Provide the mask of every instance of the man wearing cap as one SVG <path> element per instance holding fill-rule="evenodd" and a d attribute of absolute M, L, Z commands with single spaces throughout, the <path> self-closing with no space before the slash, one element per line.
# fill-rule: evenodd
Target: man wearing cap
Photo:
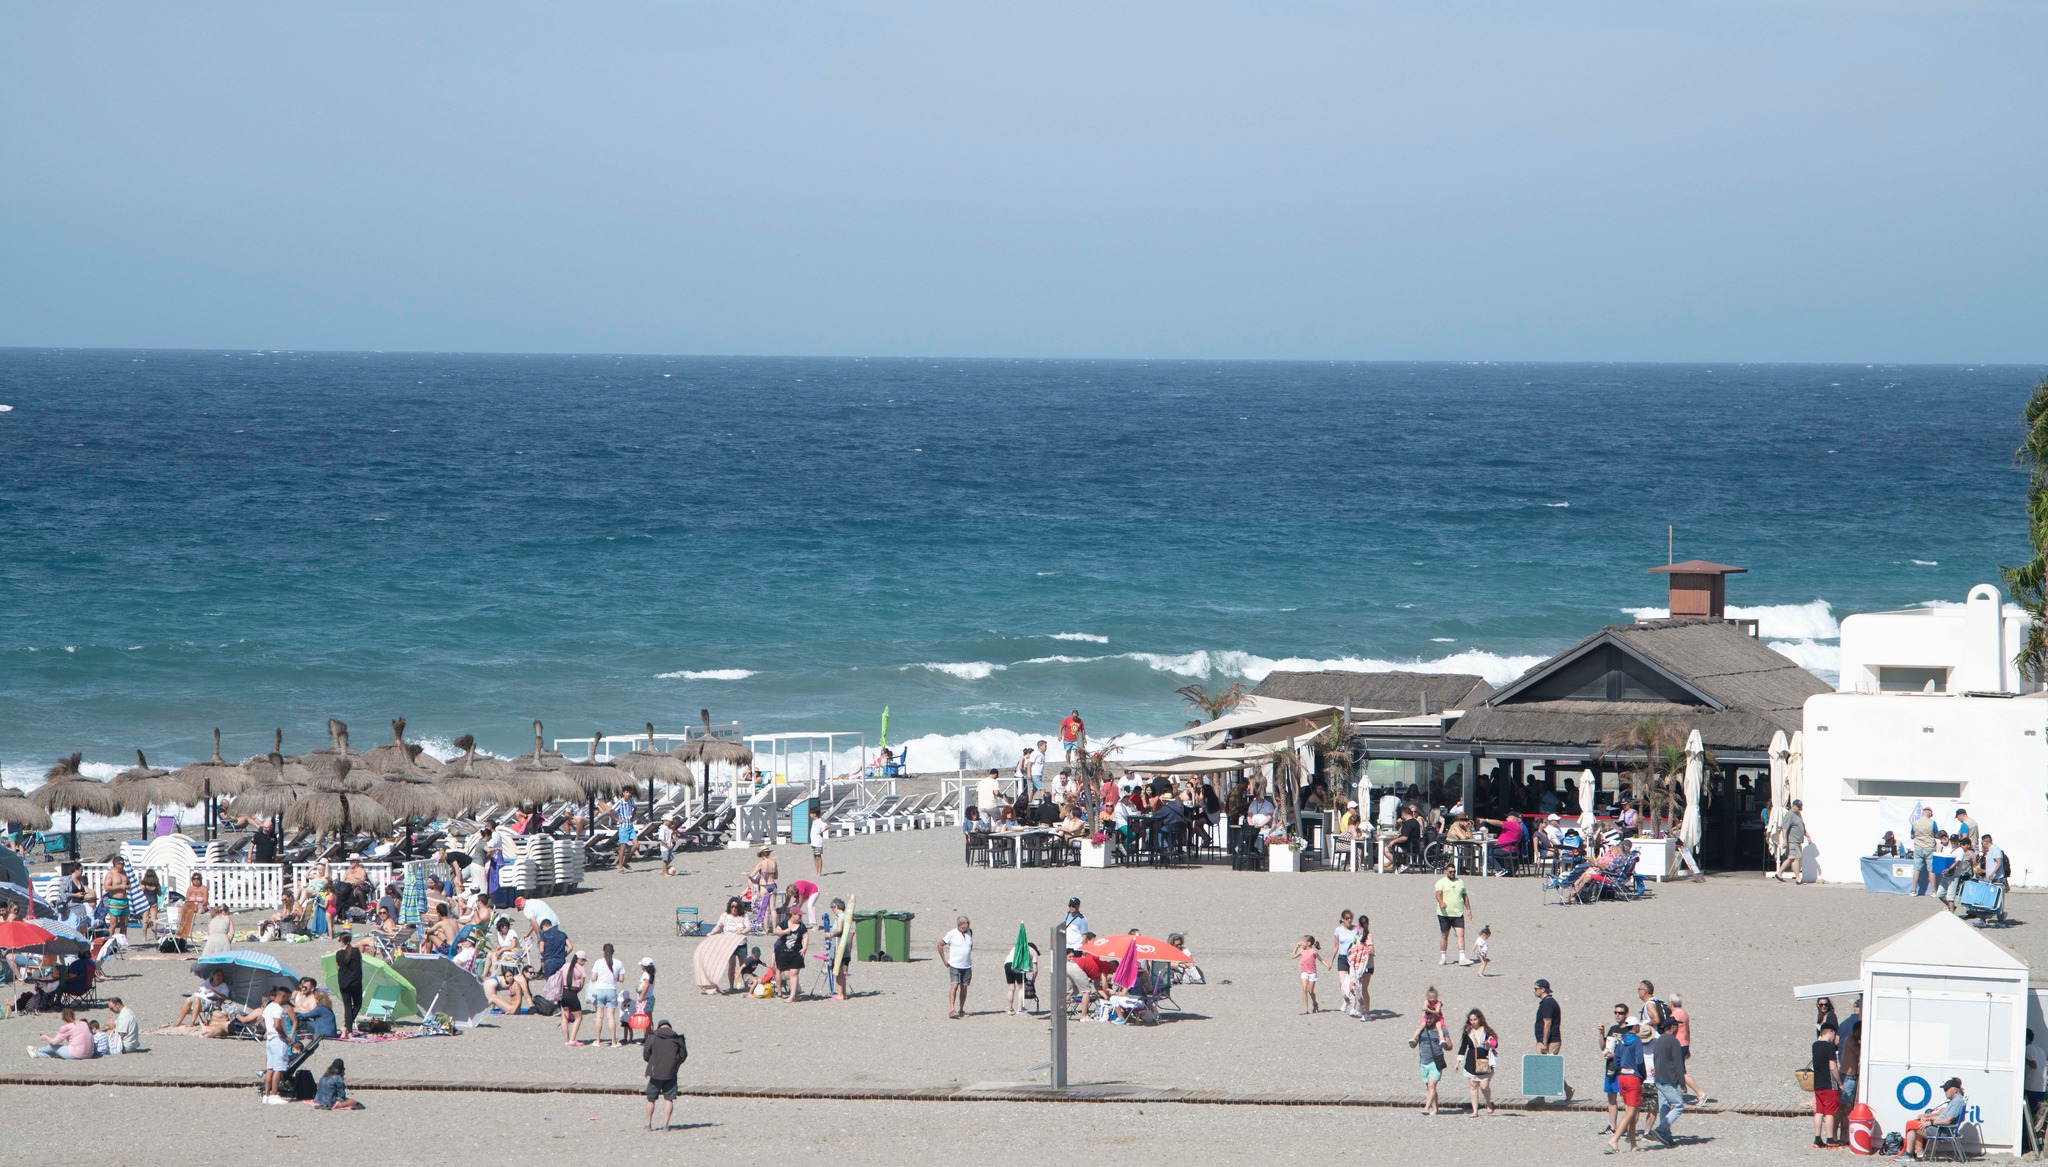
<path fill-rule="evenodd" d="M 1783 879 L 1788 862 L 1792 869 L 1792 881 L 1796 885 L 1802 881 L 1803 869 L 1803 853 L 1806 831 L 1802 813 L 1804 803 L 1800 800 L 1792 800 L 1783 825 L 1783 844 L 1774 878 Z"/>
<path fill-rule="evenodd" d="M 1941 1084 L 1946 1098 L 1942 1104 L 1925 1110 L 1916 1118 L 1906 1123 L 1901 1154 L 1895 1158 L 1917 1159 L 1928 1143 L 1926 1131 L 1927 1126 L 1952 1126 L 1961 1121 L 1968 1112 L 1969 1102 L 1963 1091 L 1961 1080 L 1955 1076 Z"/>
<path fill-rule="evenodd" d="M 1452 934 L 1456 934 L 1458 953 L 1457 965 L 1463 966 L 1471 963 L 1466 954 L 1465 943 L 1465 925 L 1470 903 L 1468 892 L 1459 877 L 1455 864 L 1447 862 L 1443 868 L 1443 874 L 1434 887 L 1436 911 L 1440 932 L 1440 964 L 1448 963 L 1448 947 Z"/>

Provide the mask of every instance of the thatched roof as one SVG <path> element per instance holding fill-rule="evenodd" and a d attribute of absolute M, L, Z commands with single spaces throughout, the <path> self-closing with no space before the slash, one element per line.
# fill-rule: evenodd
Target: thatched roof
<path fill-rule="evenodd" d="M 365 752 L 360 761 L 375 773 L 387 774 L 415 768 L 436 774 L 445 768 L 445 764 L 423 752 L 423 747 L 405 741 L 403 736 L 407 723 L 405 719 L 399 717 L 391 722 L 392 740 Z"/>
<path fill-rule="evenodd" d="M 456 738 L 452 744 L 463 754 L 446 765 L 451 773 L 465 771 L 481 778 L 507 778 L 515 768 L 514 763 L 507 759 L 483 755 L 478 752 L 473 735 L 466 734 Z"/>
<path fill-rule="evenodd" d="M 1436 673 L 1400 671 L 1368 672 L 1327 670 L 1306 672 L 1272 672 L 1251 692 L 1256 696 L 1353 708 L 1355 721 L 1373 720 L 1373 710 L 1388 710 L 1395 716 L 1412 716 L 1422 712 L 1425 699 L 1428 712 L 1469 709 L 1492 694 L 1492 686 L 1476 674 Z"/>
<path fill-rule="evenodd" d="M 407 820 L 430 819 L 442 813 L 449 803 L 445 791 L 437 781 L 422 772 L 409 768 L 402 771 L 377 776 L 366 792 L 395 817 Z"/>
<path fill-rule="evenodd" d="M 396 816 L 368 795 L 313 789 L 284 812 L 284 824 L 289 830 L 308 829 L 319 835 L 342 834 L 358 830 L 388 832 Z"/>
<path fill-rule="evenodd" d="M 53 823 L 49 813 L 29 800 L 22 792 L 6 787 L 0 787 L 0 822 L 11 823 L 30 830 L 48 830 Z"/>
<path fill-rule="evenodd" d="M 586 759 L 565 764 L 562 772 L 578 785 L 586 797 L 608 796 L 623 791 L 630 791 L 637 785 L 633 775 L 619 769 L 614 763 L 597 758 L 597 745 L 602 739 L 602 732 L 594 732 Z"/>
<path fill-rule="evenodd" d="M 284 813 L 309 791 L 311 787 L 298 776 L 304 772 L 287 773 L 289 769 L 281 755 L 271 754 L 267 765 L 252 772 L 259 777 L 226 806 L 226 813 L 244 817 L 265 817 Z M 286 777 L 264 778 L 260 775 L 286 773 Z"/>
<path fill-rule="evenodd" d="M 708 708 L 699 711 L 705 735 L 701 738 L 689 740 L 677 746 L 672 753 L 686 762 L 696 762 L 707 767 L 711 764 L 728 764 L 740 767 L 752 766 L 754 758 L 752 752 L 741 743 L 712 737 Z"/>
<path fill-rule="evenodd" d="M 30 801 L 45 811 L 52 812 L 72 810 L 108 816 L 118 814 L 122 808 L 120 798 L 109 786 L 81 774 L 82 754 L 76 753 L 60 760 L 46 774 L 41 786 L 28 794 Z"/>
<path fill-rule="evenodd" d="M 1801 729 L 1805 698 L 1830 691 L 1830 687 L 1732 622 L 1692 618 L 1607 627 L 1539 665 L 1464 716 L 1445 735 L 1446 742 L 1509 743 L 1595 748 L 1610 734 L 1646 717 L 1673 718 L 1700 732 L 1707 747 L 1720 751 L 1764 751 L 1774 732 Z M 1616 700 L 1587 695 L 1560 696 L 1545 687 L 1569 675 L 1564 670 L 1597 652 L 1610 652 L 1656 684 L 1659 694 L 1648 700 Z"/>
<path fill-rule="evenodd" d="M 120 800 L 123 809 L 132 812 L 146 812 L 156 807 L 188 806 L 200 801 L 199 795 L 185 783 L 172 777 L 169 771 L 149 765 L 142 751 L 137 749 L 137 765 L 116 775 L 109 785 Z"/>
<path fill-rule="evenodd" d="M 620 770 L 639 780 L 688 785 L 695 781 L 688 764 L 671 751 L 659 751 L 654 748 L 654 726 L 650 721 L 646 725 L 647 747 L 616 756 L 613 760 Z"/>
<path fill-rule="evenodd" d="M 580 803 L 585 797 L 584 788 L 565 773 L 566 760 L 560 753 L 544 749 L 542 722 L 534 721 L 535 744 L 533 752 L 514 759 L 511 773 L 505 779 L 519 790 L 523 799 L 531 803 L 542 804 L 558 798 Z"/>
<path fill-rule="evenodd" d="M 213 732 L 214 746 L 212 757 L 208 760 L 184 766 L 173 772 L 171 776 L 183 782 L 200 795 L 227 796 L 239 793 L 254 780 L 245 768 L 227 763 L 220 754 L 220 731 L 216 727 Z"/>

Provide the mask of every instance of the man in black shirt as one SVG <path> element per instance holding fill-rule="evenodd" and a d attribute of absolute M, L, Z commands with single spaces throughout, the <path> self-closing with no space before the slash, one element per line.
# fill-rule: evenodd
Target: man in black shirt
<path fill-rule="evenodd" d="M 1838 1088 L 1841 1078 L 1837 1026 L 1831 1021 L 1823 1024 L 1818 1037 L 1812 1044 L 1811 1053 L 1814 1105 L 1814 1147 L 1823 1148 L 1835 1142 L 1835 1128 L 1840 1100 Z"/>

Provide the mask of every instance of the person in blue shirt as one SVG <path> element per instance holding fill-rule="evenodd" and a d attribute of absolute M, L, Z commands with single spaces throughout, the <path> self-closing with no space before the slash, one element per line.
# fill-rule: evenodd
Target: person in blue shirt
<path fill-rule="evenodd" d="M 1915 1119 L 1907 1121 L 1901 1155 L 1910 1159 L 1917 1159 L 1928 1143 L 1926 1129 L 1930 1126 L 1952 1126 L 1961 1121 L 1968 1112 L 1969 1103 L 1959 1078 L 1953 1077 L 1942 1083 L 1946 1101 L 1924 1111 Z"/>
<path fill-rule="evenodd" d="M 335 1059 L 320 1078 L 316 1086 L 314 1102 L 317 1108 L 323 1110 L 363 1110 L 362 1104 L 347 1097 L 345 1081 L 345 1067 L 342 1059 Z"/>
<path fill-rule="evenodd" d="M 316 1003 L 313 1008 L 294 1014 L 301 1031 L 312 1033 L 322 1040 L 338 1038 L 338 1023 L 328 994 L 321 990 L 314 994 Z"/>

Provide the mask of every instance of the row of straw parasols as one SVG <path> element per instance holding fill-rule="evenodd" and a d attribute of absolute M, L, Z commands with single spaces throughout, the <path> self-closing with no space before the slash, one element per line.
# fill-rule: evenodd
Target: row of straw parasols
<path fill-rule="evenodd" d="M 105 783 L 82 774 L 80 753 L 59 760 L 36 789 L 24 793 L 0 786 L 0 820 L 37 830 L 49 830 L 55 814 L 69 811 L 74 859 L 77 854 L 77 814 L 143 813 L 145 838 L 152 810 L 227 800 L 226 814 L 272 819 L 288 830 L 309 830 L 321 836 L 390 829 L 395 824 L 470 813 L 489 806 L 535 805 L 564 801 L 594 806 L 597 798 L 635 793 L 644 781 L 650 803 L 657 784 L 695 786 L 698 766 L 707 779 L 711 764 L 751 765 L 753 755 L 742 744 L 709 737 L 709 710 L 700 712 L 707 733 L 667 751 L 654 750 L 654 726 L 647 723 L 646 746 L 607 760 L 596 756 L 601 734 L 594 735 L 586 759 L 573 760 L 545 747 L 542 722 L 534 721 L 534 750 L 510 760 L 478 754 L 473 735 L 456 738 L 459 756 L 443 763 L 404 738 L 406 720 L 393 720 L 391 740 L 360 754 L 350 747 L 346 723 L 328 720 L 329 746 L 296 756 L 284 755 L 282 730 L 277 730 L 271 751 L 232 765 L 221 757 L 219 729 L 215 730 L 212 758 L 171 771 L 151 766 L 138 749 L 136 764 Z"/>

